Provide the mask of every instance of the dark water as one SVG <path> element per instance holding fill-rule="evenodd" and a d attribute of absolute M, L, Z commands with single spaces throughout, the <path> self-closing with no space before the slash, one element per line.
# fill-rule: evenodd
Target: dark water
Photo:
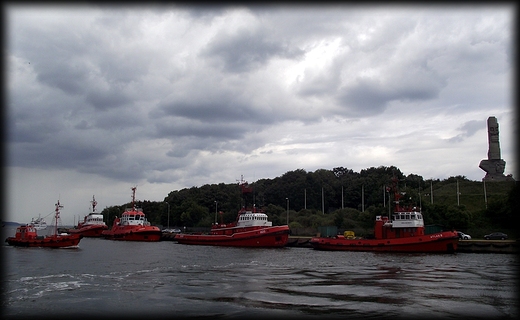
<path fill-rule="evenodd" d="M 101 239 L 84 238 L 76 249 L 20 248 L 2 245 L 3 273 L 2 308 L 3 316 L 58 316 L 70 319 L 76 316 L 102 317 L 109 316 L 156 318 L 192 317 L 215 318 L 296 318 L 300 319 L 321 318 L 441 318 L 514 318 L 518 317 L 518 260 L 515 254 L 391 254 L 352 252 L 322 252 L 307 248 L 253 249 L 181 245 L 170 241 L 151 243 L 113 241 Z"/>

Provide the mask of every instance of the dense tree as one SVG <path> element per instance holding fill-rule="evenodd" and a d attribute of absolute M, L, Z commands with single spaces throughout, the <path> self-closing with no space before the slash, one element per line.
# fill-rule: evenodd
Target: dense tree
<path fill-rule="evenodd" d="M 183 226 L 209 228 L 217 216 L 218 221 L 227 223 L 235 220 L 239 209 L 243 206 L 256 206 L 264 209 L 275 226 L 285 224 L 287 220 L 287 205 L 289 205 L 289 223 L 292 229 L 305 229 L 312 234 L 319 226 L 336 225 L 339 230 L 355 229 L 357 232 L 370 233 L 376 215 L 389 215 L 393 210 L 393 194 L 390 189 L 393 177 L 397 178 L 397 186 L 401 195 L 401 203 L 414 205 L 422 208 L 425 224 L 436 224 L 448 228 L 462 229 L 466 231 L 472 230 L 476 236 L 496 228 L 506 230 L 511 229 L 520 206 L 517 183 L 490 183 L 485 186 L 480 181 L 471 181 L 463 176 L 450 177 L 444 180 L 436 179 L 425 180 L 417 174 L 410 174 L 406 176 L 395 166 L 381 166 L 364 169 L 358 173 L 344 167 L 336 167 L 331 170 L 321 169 L 311 172 L 301 169 L 287 172 L 281 176 L 273 179 L 261 179 L 249 184 L 252 192 L 242 195 L 238 183 L 226 184 L 211 184 L 172 191 L 166 196 L 163 202 L 139 201 L 138 205 L 142 207 L 149 221 L 157 225 Z M 129 204 L 105 208 L 103 212 L 110 226 L 115 217 L 120 215 Z M 484 196 L 484 187 L 487 187 L 486 202 Z M 168 218 L 168 203 L 170 210 Z"/>

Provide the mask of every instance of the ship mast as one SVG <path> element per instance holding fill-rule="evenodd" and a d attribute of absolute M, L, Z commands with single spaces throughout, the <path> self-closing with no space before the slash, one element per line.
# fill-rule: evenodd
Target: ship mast
<path fill-rule="evenodd" d="M 131 188 L 133 193 L 132 194 L 132 210 L 135 211 L 135 195 L 136 187 L 133 187 Z"/>
<path fill-rule="evenodd" d="M 91 202 L 92 206 L 92 212 L 95 213 L 97 202 L 95 201 L 94 194 Z"/>
<path fill-rule="evenodd" d="M 58 201 L 55 205 L 55 228 L 54 233 L 55 237 L 57 235 L 58 225 L 58 220 L 60 216 L 60 212 L 59 209 L 64 207 L 61 205 L 60 204 L 59 199 Z"/>

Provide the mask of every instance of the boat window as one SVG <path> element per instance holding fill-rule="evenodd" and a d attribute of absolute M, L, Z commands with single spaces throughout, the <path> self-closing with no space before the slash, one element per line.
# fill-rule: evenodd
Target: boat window
<path fill-rule="evenodd" d="M 408 214 L 407 214 L 405 219 L 410 219 L 410 215 Z"/>
<path fill-rule="evenodd" d="M 418 219 L 422 219 L 422 218 L 421 214 L 418 214 Z"/>

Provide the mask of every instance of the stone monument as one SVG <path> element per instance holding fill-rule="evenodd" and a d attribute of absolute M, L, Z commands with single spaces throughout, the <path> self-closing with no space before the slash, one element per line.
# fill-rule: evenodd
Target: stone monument
<path fill-rule="evenodd" d="M 488 159 L 481 160 L 479 167 L 487 173 L 483 179 L 483 180 L 488 181 L 509 181 L 514 180 L 511 175 L 504 175 L 505 168 L 506 162 L 501 158 L 501 154 L 499 140 L 499 128 L 498 123 L 496 117 L 493 116 L 488 118 L 487 122 L 488 136 Z"/>

